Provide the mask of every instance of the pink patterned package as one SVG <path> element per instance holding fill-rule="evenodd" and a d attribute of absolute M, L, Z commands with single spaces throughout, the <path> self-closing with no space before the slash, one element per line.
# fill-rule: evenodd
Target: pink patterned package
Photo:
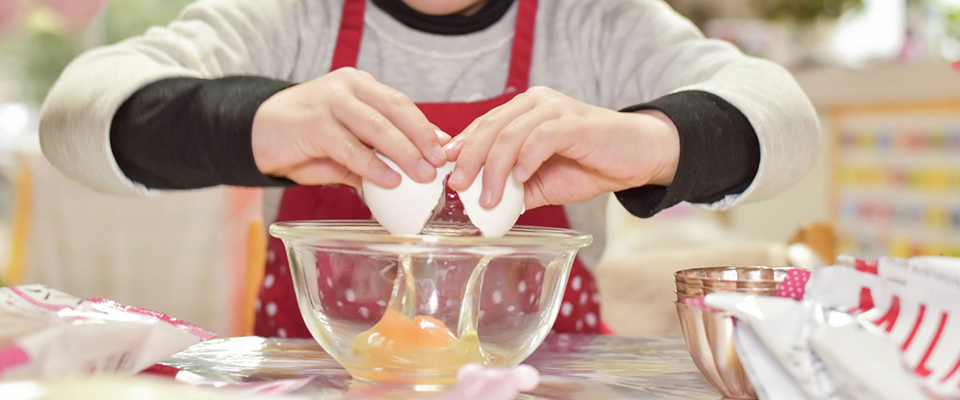
<path fill-rule="evenodd" d="M 192 345 L 217 336 L 212 333 L 159 313 L 133 307 L 127 307 L 102 299 L 83 300 L 41 285 L 27 285 L 15 287 L 0 288 L 0 381 L 11 380 L 56 378 L 65 376 L 103 374 L 130 375 L 145 369 L 166 358 Z"/>
<path fill-rule="evenodd" d="M 804 297 L 806 285 L 810 278 L 812 272 L 808 270 L 798 269 L 791 269 L 788 272 L 786 277 L 779 287 L 777 297 L 790 298 L 798 301 L 802 301 Z"/>

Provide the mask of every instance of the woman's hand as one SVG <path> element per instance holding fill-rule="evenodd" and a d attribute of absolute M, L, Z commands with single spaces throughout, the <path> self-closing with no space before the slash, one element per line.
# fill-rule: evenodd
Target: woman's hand
<path fill-rule="evenodd" d="M 588 200 L 600 194 L 652 184 L 668 186 L 672 183 L 679 160 L 679 135 L 673 122 L 660 111 L 643 111 L 635 113 L 622 113 L 586 104 L 547 88 L 538 87 L 531 89 L 476 120 L 444 147 L 450 160 L 456 160 L 456 168 L 448 182 L 454 190 L 465 190 L 484 167 L 481 205 L 490 208 L 499 203 L 508 174 L 514 174 L 514 178 L 525 185 L 525 201 L 528 209 L 551 204 L 558 205 Z"/>
<path fill-rule="evenodd" d="M 407 96 L 377 81 L 368 73 L 345 67 L 312 81 L 283 90 L 265 101 L 258 109 L 253 123 L 252 144 L 256 165 L 264 174 L 287 178 L 301 184 L 314 185 L 340 183 L 359 187 L 363 177 L 383 187 L 394 188 L 400 183 L 402 177 L 374 155 L 373 148 L 395 162 L 415 181 L 428 182 L 436 176 L 436 168 L 448 161 L 441 147 L 449 141 L 449 136 L 438 131 Z"/>

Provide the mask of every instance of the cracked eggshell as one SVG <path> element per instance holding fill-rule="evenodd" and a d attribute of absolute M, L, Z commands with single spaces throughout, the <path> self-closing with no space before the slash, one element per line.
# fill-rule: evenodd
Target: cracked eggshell
<path fill-rule="evenodd" d="M 515 225 L 519 217 L 525 210 L 523 185 L 515 180 L 511 173 L 508 176 L 501 201 L 491 209 L 483 208 L 480 204 L 480 198 L 482 191 L 484 170 L 482 168 L 469 188 L 458 193 L 466 214 L 474 226 L 480 230 L 484 237 L 502 237 Z"/>
<path fill-rule="evenodd" d="M 364 199 L 374 218 L 390 233 L 396 235 L 415 235 L 421 232 L 433 214 L 443 195 L 445 186 L 445 179 L 449 172 L 449 163 L 437 170 L 437 177 L 429 183 L 420 183 L 415 181 L 402 171 L 396 163 L 379 153 L 375 154 L 402 177 L 401 183 L 395 188 L 389 189 L 378 186 L 364 179 L 361 185 L 364 193 Z"/>

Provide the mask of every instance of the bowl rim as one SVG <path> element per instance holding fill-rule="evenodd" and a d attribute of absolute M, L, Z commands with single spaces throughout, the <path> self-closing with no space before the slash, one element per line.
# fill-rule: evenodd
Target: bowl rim
<path fill-rule="evenodd" d="M 269 229 L 270 235 L 282 240 L 302 244 L 316 244 L 320 241 L 327 243 L 358 243 L 369 244 L 373 243 L 463 248 L 488 247 L 524 247 L 529 246 L 558 248 L 583 248 L 593 243 L 592 235 L 582 233 L 569 229 L 548 227 L 516 226 L 502 238 L 492 238 L 469 236 L 413 235 L 391 235 L 378 222 L 367 220 L 304 220 L 272 223 Z M 371 234 L 370 230 L 378 231 Z"/>
<path fill-rule="evenodd" d="M 762 270 L 785 271 L 789 271 L 793 269 L 802 269 L 800 268 L 785 266 L 715 266 L 713 267 L 700 267 L 678 270 L 674 272 L 675 281 L 683 283 L 677 277 L 683 276 L 686 279 L 704 281 L 733 282 L 757 282 L 762 283 L 783 282 L 783 280 L 771 279 L 758 279 L 754 280 L 748 279 L 728 279 L 705 277 L 698 277 L 690 276 L 692 273 L 704 271 L 721 271 L 745 269 L 746 270 Z"/>

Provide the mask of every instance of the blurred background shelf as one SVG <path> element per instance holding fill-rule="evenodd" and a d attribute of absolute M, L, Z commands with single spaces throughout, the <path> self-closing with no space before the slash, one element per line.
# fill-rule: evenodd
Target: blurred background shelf
<path fill-rule="evenodd" d="M 951 68 L 948 63 L 935 63 L 879 65 L 857 70 L 825 67 L 811 68 L 794 71 L 795 77 L 821 113 L 830 112 L 833 108 L 854 105 L 922 103 L 951 101 L 960 99 L 960 72 Z"/>

